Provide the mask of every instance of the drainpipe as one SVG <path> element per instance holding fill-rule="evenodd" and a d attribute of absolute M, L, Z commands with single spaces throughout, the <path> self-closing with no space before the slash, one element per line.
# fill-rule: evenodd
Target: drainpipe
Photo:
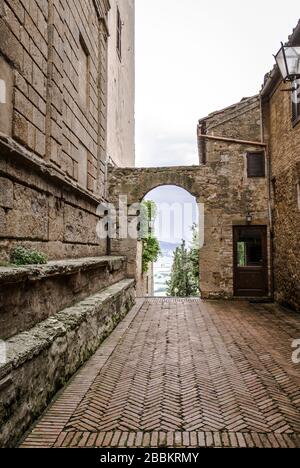
<path fill-rule="evenodd" d="M 274 226 L 272 206 L 272 158 L 269 143 L 269 138 L 265 148 L 267 163 L 268 185 L 268 209 L 270 232 L 270 253 L 271 283 L 271 297 L 274 302 L 275 275 L 274 268 Z M 261 93 L 260 97 L 261 117 L 262 141 L 264 141 L 266 137 L 265 132 L 265 128 L 263 123 L 265 119 L 264 120 L 263 103 L 263 97 Z"/>
<path fill-rule="evenodd" d="M 199 127 L 199 138 L 208 140 L 224 142 L 237 144 L 241 145 L 254 146 L 264 147 L 268 146 L 262 141 L 254 141 L 242 140 L 234 138 L 230 138 L 226 137 L 203 134 L 201 130 L 201 127 Z"/>

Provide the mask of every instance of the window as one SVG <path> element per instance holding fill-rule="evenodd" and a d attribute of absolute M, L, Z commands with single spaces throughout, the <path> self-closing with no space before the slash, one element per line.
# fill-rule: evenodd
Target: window
<path fill-rule="evenodd" d="M 117 12 L 117 49 L 118 55 L 121 61 L 122 55 L 122 22 L 120 12 L 118 7 Z"/>
<path fill-rule="evenodd" d="M 263 152 L 252 152 L 247 154 L 247 174 L 249 178 L 263 178 L 266 176 L 265 161 L 265 153 Z"/>
<path fill-rule="evenodd" d="M 78 86 L 79 98 L 82 105 L 87 109 L 89 102 L 89 53 L 82 36 L 80 36 L 79 51 L 78 75 L 79 79 Z"/>
<path fill-rule="evenodd" d="M 300 87 L 299 89 L 295 89 L 292 94 L 292 123 L 295 125 L 300 119 Z M 300 80 L 298 80 L 293 83 L 293 87 L 296 88 L 298 87 L 296 86 L 300 86 Z"/>
<path fill-rule="evenodd" d="M 238 267 L 243 267 L 261 265 L 263 261 L 263 255 L 262 240 L 261 231 L 253 229 L 250 231 L 246 229 L 244 230 L 240 230 L 238 239 L 237 244 L 237 255 Z"/>

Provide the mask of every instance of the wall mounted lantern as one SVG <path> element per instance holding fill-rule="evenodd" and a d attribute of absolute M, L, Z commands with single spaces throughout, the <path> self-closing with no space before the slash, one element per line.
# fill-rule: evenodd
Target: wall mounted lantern
<path fill-rule="evenodd" d="M 281 47 L 275 58 L 281 74 L 284 81 L 286 82 L 288 81 L 294 83 L 300 78 L 300 47 L 296 47 L 286 46 L 281 42 Z M 296 89 L 293 87 L 290 91 L 298 90 L 298 86 L 296 83 Z"/>
<path fill-rule="evenodd" d="M 253 221 L 253 217 L 252 217 L 251 213 L 247 213 L 246 218 L 246 223 L 247 225 L 251 225 L 252 221 Z"/>

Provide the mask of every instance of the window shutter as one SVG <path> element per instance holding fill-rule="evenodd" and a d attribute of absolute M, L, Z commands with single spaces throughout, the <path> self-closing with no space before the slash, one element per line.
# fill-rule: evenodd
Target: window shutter
<path fill-rule="evenodd" d="M 247 156 L 247 169 L 248 177 L 253 178 L 265 177 L 266 173 L 265 168 L 265 156 L 264 152 L 257 152 L 255 153 L 248 153 Z"/>

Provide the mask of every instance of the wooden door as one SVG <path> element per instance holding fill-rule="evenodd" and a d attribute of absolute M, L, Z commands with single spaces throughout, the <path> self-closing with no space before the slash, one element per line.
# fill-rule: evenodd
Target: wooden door
<path fill-rule="evenodd" d="M 267 237 L 267 226 L 236 226 L 234 229 L 234 295 L 238 297 L 264 297 L 268 296 L 268 260 Z"/>

